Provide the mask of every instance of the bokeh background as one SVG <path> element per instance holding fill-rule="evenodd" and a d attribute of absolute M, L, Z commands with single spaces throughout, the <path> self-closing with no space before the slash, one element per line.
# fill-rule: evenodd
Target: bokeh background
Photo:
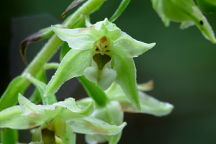
<path fill-rule="evenodd" d="M 135 59 L 139 83 L 145 82 L 149 80 L 154 80 L 155 86 L 153 91 L 148 93 L 163 101 L 167 101 L 173 104 L 175 108 L 171 114 L 165 117 L 156 117 L 148 115 L 136 114 L 125 114 L 125 120 L 128 124 L 124 131 L 120 144 L 187 144 L 215 144 L 216 142 L 216 61 L 216 45 L 212 44 L 203 37 L 196 27 L 192 27 L 186 30 L 179 30 L 179 24 L 174 23 L 168 28 L 165 27 L 153 9 L 150 0 L 134 0 L 120 18 L 115 22 L 121 29 L 137 39 L 146 42 L 156 42 L 157 46 L 148 52 Z M 1 3 L 1 16 L 0 20 L 1 28 L 0 32 L 1 62 L 1 74 L 0 87 L 2 93 L 11 79 L 22 72 L 25 67 L 19 56 L 18 47 L 19 42 L 27 36 L 41 28 L 61 22 L 60 14 L 72 0 L 9 0 Z M 59 93 L 61 99 L 72 95 L 76 98 L 81 97 L 85 95 L 82 88 L 75 79 L 66 83 Z M 120 1 L 118 0 L 108 0 L 101 10 L 92 15 L 92 21 L 95 22 L 111 16 Z M 34 43 L 27 52 L 29 62 L 35 54 L 43 45 L 45 41 Z M 208 15 L 209 20 L 216 31 L 216 15 Z M 82 139 L 77 142 L 80 144 L 84 143 Z M 23 137 L 28 138 L 24 133 Z"/>

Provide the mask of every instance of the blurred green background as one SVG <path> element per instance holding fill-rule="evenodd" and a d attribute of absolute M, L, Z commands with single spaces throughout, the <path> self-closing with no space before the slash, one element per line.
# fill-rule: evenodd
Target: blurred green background
<path fill-rule="evenodd" d="M 195 26 L 185 30 L 179 30 L 179 24 L 174 23 L 168 28 L 165 27 L 153 9 L 150 0 L 134 0 L 120 18 L 115 22 L 121 29 L 137 39 L 146 42 L 156 42 L 158 45 L 148 52 L 135 59 L 137 68 L 138 82 L 145 82 L 149 80 L 154 80 L 155 84 L 155 88 L 150 94 L 163 101 L 167 101 L 175 105 L 174 111 L 168 116 L 159 118 L 148 115 L 134 114 L 126 114 L 125 119 L 128 124 L 125 129 L 120 143 L 123 144 L 184 144 L 216 144 L 216 138 L 216 74 L 216 45 L 212 44 L 203 37 Z M 15 75 L 19 74 L 24 67 L 18 55 L 18 42 L 26 36 L 36 31 L 40 28 L 62 21 L 60 14 L 72 0 L 8 0 L 2 4 L 0 24 L 1 24 L 1 33 L 0 37 L 1 41 L 1 62 L 4 68 L 1 68 L 1 93 L 9 82 Z M 100 11 L 96 12 L 92 17 L 92 21 L 95 22 L 111 16 L 120 1 L 118 0 L 108 0 Z M 209 15 L 209 19 L 216 32 L 216 15 Z M 39 43 L 34 45 L 33 53 L 39 50 L 43 44 Z M 83 94 L 81 86 L 76 86 L 75 94 Z M 84 143 L 81 139 L 78 144 Z"/>

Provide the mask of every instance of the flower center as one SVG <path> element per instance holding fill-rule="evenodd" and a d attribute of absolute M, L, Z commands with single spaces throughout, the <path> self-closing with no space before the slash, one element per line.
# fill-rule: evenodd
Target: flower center
<path fill-rule="evenodd" d="M 107 37 L 105 36 L 101 37 L 97 42 L 96 40 L 95 46 L 96 54 L 100 53 L 102 55 L 106 54 L 110 51 L 109 48 L 110 43 Z"/>

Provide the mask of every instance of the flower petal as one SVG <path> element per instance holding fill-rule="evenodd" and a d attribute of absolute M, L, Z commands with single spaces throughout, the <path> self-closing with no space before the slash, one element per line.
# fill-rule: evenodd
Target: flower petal
<path fill-rule="evenodd" d="M 135 107 L 139 109 L 140 107 L 137 90 L 136 79 L 136 70 L 135 65 L 133 59 L 128 57 L 123 54 L 125 53 L 120 51 L 114 50 L 116 51 L 112 53 L 113 65 L 113 69 L 116 70 L 117 74 L 116 80 L 117 82 L 121 87 L 123 91 L 124 91 L 126 95 L 132 102 L 135 106 Z"/>
<path fill-rule="evenodd" d="M 126 125 L 126 123 L 122 123 L 121 125 L 112 125 L 101 120 L 89 117 L 82 117 L 84 118 L 79 118 L 73 119 L 70 121 L 68 121 L 74 132 L 84 134 L 94 134 L 111 135 L 115 135 L 121 132 L 122 130 Z"/>
<path fill-rule="evenodd" d="M 150 114 L 156 116 L 164 116 L 169 114 L 173 109 L 174 108 L 173 105 L 170 104 L 166 102 L 162 102 L 142 92 L 139 92 L 139 97 L 141 104 L 141 111 L 134 110 L 134 108 L 132 108 L 132 107 L 127 104 L 129 103 L 122 103 L 123 108 L 126 112 L 143 113 Z"/>
<path fill-rule="evenodd" d="M 106 107 L 102 108 L 97 108 L 92 115 L 94 117 L 109 123 L 112 124 L 118 125 L 122 123 L 123 121 L 123 115 L 124 115 L 120 105 L 119 102 L 115 101 L 113 101 L 109 103 Z M 113 144 L 117 144 L 121 137 L 121 133 L 118 134 L 110 136 L 106 135 L 99 135 L 106 139 L 109 143 Z M 89 137 L 91 137 L 93 138 L 91 134 Z"/>
<path fill-rule="evenodd" d="M 139 92 L 139 99 L 141 107 L 141 110 L 134 109 L 134 108 L 130 101 L 128 100 L 120 86 L 115 83 L 106 91 L 106 92 L 108 96 L 111 100 L 117 100 L 119 101 L 121 105 L 123 110 L 127 112 L 136 113 L 145 113 L 150 114 L 156 116 L 163 116 L 168 114 L 173 110 L 174 106 L 166 102 L 162 102 L 140 91 Z"/>
<path fill-rule="evenodd" d="M 127 55 L 128 53 L 128 56 L 133 57 L 134 57 L 138 56 L 142 54 L 150 49 L 155 46 L 155 43 L 151 43 L 149 44 L 139 41 L 138 41 L 134 39 L 130 36 L 127 34 L 123 32 L 122 31 L 122 35 L 114 42 L 112 49 L 120 49 L 126 52 Z"/>
<path fill-rule="evenodd" d="M 83 117 L 84 116 L 89 115 L 93 108 L 92 102 L 89 103 L 84 106 L 80 107 L 76 103 L 74 99 L 72 98 L 67 99 L 64 101 L 56 103 L 52 105 L 36 105 L 21 95 L 19 95 L 19 100 L 20 106 L 14 106 L 10 108 L 4 110 L 0 112 L 0 128 L 24 129 L 35 128 L 33 127 L 39 126 L 47 122 L 56 118 L 61 119 L 66 121 L 75 118 Z"/>
<path fill-rule="evenodd" d="M 113 82 L 115 80 L 117 73 L 116 75 L 116 71 L 115 71 L 111 68 L 110 63 L 108 63 L 102 68 L 102 70 L 97 68 L 99 67 L 95 64 L 90 67 L 86 68 L 84 72 L 84 76 L 85 75 L 87 79 L 95 83 L 100 86 L 103 90 L 107 89 Z"/>
<path fill-rule="evenodd" d="M 58 37 L 63 41 L 67 42 L 70 48 L 82 50 L 84 50 L 88 49 L 93 48 L 94 40 L 94 39 L 90 30 L 93 27 L 85 28 L 69 29 L 53 26 L 53 30 Z"/>
<path fill-rule="evenodd" d="M 64 82 L 74 77 L 81 76 L 83 73 L 86 67 L 88 67 L 91 61 L 91 59 L 93 51 L 91 50 L 77 50 L 71 49 L 64 57 L 61 62 L 57 70 L 54 75 L 51 79 L 46 88 L 45 94 L 45 98 L 47 96 L 52 95 L 57 91 Z"/>

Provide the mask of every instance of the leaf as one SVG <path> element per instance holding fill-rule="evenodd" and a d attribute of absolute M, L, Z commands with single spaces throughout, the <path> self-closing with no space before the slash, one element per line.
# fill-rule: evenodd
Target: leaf
<path fill-rule="evenodd" d="M 117 19 L 118 19 L 118 18 L 125 10 L 131 1 L 132 0 L 122 0 L 119 6 L 113 15 L 111 16 L 110 21 L 113 22 Z"/>
<path fill-rule="evenodd" d="M 74 0 L 65 10 L 61 15 L 62 17 L 66 17 L 64 16 L 71 10 L 77 6 L 84 1 L 86 0 Z"/>
<path fill-rule="evenodd" d="M 79 77 L 78 78 L 78 79 L 83 86 L 87 92 L 88 96 L 89 96 L 94 99 L 94 100 L 96 103 L 97 104 L 100 106 L 105 106 L 108 100 L 106 95 L 103 90 L 94 83 L 90 81 L 83 76 Z"/>
<path fill-rule="evenodd" d="M 19 93 L 23 93 L 27 87 L 28 85 L 28 83 L 24 77 L 20 76 L 19 76 L 15 78 L 9 83 L 9 84 L 7 88 L 1 97 L 0 102 L 0 111 L 11 106 L 15 105 L 17 103 L 18 99 L 18 95 Z"/>
<path fill-rule="evenodd" d="M 121 132 L 122 130 L 126 125 L 126 123 L 122 123 L 122 124 L 118 126 L 116 125 L 111 125 L 103 121 L 94 118 L 86 117 L 82 117 L 84 118 L 80 118 L 72 119 L 69 123 L 72 128 L 74 132 L 84 134 L 94 134 L 111 135 L 115 135 Z"/>
<path fill-rule="evenodd" d="M 20 43 L 20 47 L 19 51 L 23 61 L 25 63 L 27 62 L 26 57 L 26 50 L 29 45 L 33 42 L 38 41 L 43 39 L 48 38 L 51 36 L 52 36 L 53 33 L 51 27 L 46 28 L 40 30 L 40 31 L 31 35 L 26 38 Z"/>
<path fill-rule="evenodd" d="M 121 49 L 121 50 L 126 52 L 124 53 L 131 57 L 135 57 L 140 55 L 144 53 L 150 49 L 155 46 L 155 43 L 151 43 L 149 44 L 139 41 L 138 41 L 134 39 L 130 36 L 127 34 L 123 32 L 122 33 L 121 37 L 120 37 L 114 42 L 112 50 L 113 49 Z"/>
<path fill-rule="evenodd" d="M 60 87 L 66 81 L 74 77 L 77 77 L 83 75 L 83 73 L 86 67 L 89 66 L 90 62 L 91 62 L 92 50 L 75 50 L 71 49 L 65 56 L 62 60 L 57 70 L 54 75 L 51 79 L 46 88 L 45 95 L 45 97 L 51 95 L 55 94 L 55 93 Z"/>

